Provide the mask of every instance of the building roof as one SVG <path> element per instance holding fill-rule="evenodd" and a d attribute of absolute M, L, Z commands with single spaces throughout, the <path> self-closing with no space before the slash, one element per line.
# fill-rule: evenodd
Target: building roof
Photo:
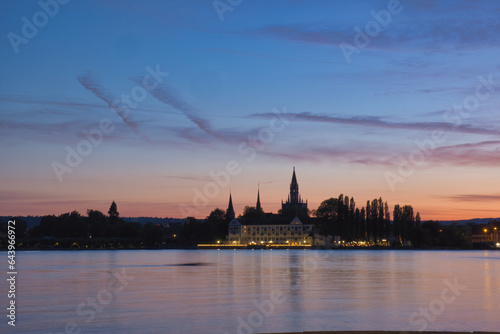
<path fill-rule="evenodd" d="M 229 226 L 241 226 L 240 222 L 235 218 L 233 218 L 229 224 Z"/>
<path fill-rule="evenodd" d="M 235 212 L 233 206 L 232 200 L 232 196 L 230 192 L 230 194 L 228 208 L 226 211 L 226 215 L 230 218 L 235 218 Z"/>

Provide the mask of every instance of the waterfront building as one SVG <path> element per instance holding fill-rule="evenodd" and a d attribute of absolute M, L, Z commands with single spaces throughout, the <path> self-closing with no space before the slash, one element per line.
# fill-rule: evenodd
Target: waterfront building
<path fill-rule="evenodd" d="M 228 243 L 235 245 L 266 245 L 303 246 L 312 246 L 314 242 L 314 225 L 307 212 L 307 200 L 304 202 L 300 196 L 296 174 L 294 167 L 287 201 L 283 203 L 279 214 L 265 213 L 262 208 L 260 200 L 260 189 L 258 189 L 255 215 L 245 217 L 241 216 L 236 220 L 230 194 L 228 212 L 232 212 L 232 219 L 229 224 L 228 231 Z"/>

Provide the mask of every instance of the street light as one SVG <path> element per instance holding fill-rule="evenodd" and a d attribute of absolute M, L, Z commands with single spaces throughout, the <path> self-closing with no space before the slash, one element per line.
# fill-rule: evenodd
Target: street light
<path fill-rule="evenodd" d="M 485 228 L 484 231 L 486 234 L 488 231 L 488 229 Z"/>

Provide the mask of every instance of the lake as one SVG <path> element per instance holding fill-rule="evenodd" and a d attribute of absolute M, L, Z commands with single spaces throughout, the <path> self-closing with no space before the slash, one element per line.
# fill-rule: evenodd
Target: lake
<path fill-rule="evenodd" d="M 8 326 L 5 307 L 1 333 L 249 333 L 333 330 L 475 330 L 494 331 L 500 329 L 500 251 L 341 250 L 104 250 L 96 251 L 17 251 L 16 313 L 16 328 Z M 0 285 L 3 305 L 7 305 L 7 284 L 5 278 Z M 7 252 L 1 252 L 4 259 L 2 267 L 5 277 L 7 270 Z"/>

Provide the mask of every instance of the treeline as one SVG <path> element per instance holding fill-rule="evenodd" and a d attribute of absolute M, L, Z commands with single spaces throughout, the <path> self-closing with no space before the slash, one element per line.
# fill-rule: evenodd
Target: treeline
<path fill-rule="evenodd" d="M 340 239 L 347 241 L 362 240 L 378 240 L 387 239 L 390 233 L 390 215 L 387 202 L 384 203 L 381 198 L 368 201 L 365 207 L 357 208 L 354 198 L 342 194 L 337 198 L 331 198 L 322 202 L 318 208 L 313 214 L 317 217 L 317 227 L 320 234 L 325 235 L 340 236 Z"/>
<path fill-rule="evenodd" d="M 191 247 L 204 243 L 225 242 L 231 217 L 223 210 L 216 208 L 204 219 L 186 218 L 184 224 L 160 224 L 132 222 L 125 221 L 119 217 L 116 203 L 112 202 L 107 215 L 97 210 L 88 210 L 85 217 L 76 211 L 59 215 L 48 215 L 41 218 L 40 224 L 28 229 L 26 223 L 20 219 L 16 219 L 16 241 L 19 248 L 82 248 L 86 249 L 121 248 L 174 248 Z M 443 226 L 434 221 L 422 222 L 419 213 L 415 213 L 411 205 L 395 205 L 391 213 L 388 204 L 380 198 L 369 201 L 361 208 L 357 207 L 354 198 L 342 195 L 337 198 L 331 198 L 323 201 L 317 209 L 311 212 L 314 218 L 309 218 L 309 212 L 294 212 L 309 222 L 314 222 L 316 229 L 316 235 L 330 236 L 338 236 L 345 241 L 367 241 L 373 244 L 388 243 L 392 246 L 441 247 L 472 248 L 470 238 L 472 225 L 457 225 Z M 249 206 L 239 218 L 248 223 L 262 219 L 264 213 Z M 0 237 L 1 248 L 7 248 L 7 237 Z M 7 231 L 7 222 L 0 222 L 0 231 Z"/>
<path fill-rule="evenodd" d="M 337 198 L 331 198 L 323 201 L 313 213 L 316 217 L 317 232 L 322 235 L 339 236 L 342 241 L 368 241 L 377 244 L 385 240 L 395 247 L 409 245 L 420 247 L 449 247 L 468 248 L 472 246 L 470 240 L 471 230 L 470 226 L 460 226 L 455 224 L 445 227 L 434 221 L 422 223 L 420 214 L 414 210 L 411 205 L 395 205 L 392 211 L 393 220 L 391 222 L 391 214 L 388 204 L 380 198 L 367 201 L 366 206 L 357 208 L 354 198 L 342 194 Z"/>
<path fill-rule="evenodd" d="M 117 205 L 113 201 L 107 215 L 97 210 L 88 210 L 86 216 L 82 216 L 79 212 L 75 211 L 57 216 L 53 215 L 46 215 L 41 218 L 40 224 L 28 229 L 26 222 L 18 218 L 14 218 L 16 222 L 16 242 L 19 248 L 64 248 L 94 249 L 117 248 L 124 248 L 191 247 L 201 243 L 212 243 L 216 240 L 226 240 L 228 222 L 224 211 L 216 209 L 204 220 L 198 220 L 192 217 L 188 217 L 183 224 L 154 224 L 150 222 L 143 224 L 136 222 L 127 222 L 120 218 L 117 209 Z M 7 222 L 1 222 L 0 231 L 7 231 Z M 7 239 L 1 238 L 0 243 L 3 249 L 7 247 Z"/>

